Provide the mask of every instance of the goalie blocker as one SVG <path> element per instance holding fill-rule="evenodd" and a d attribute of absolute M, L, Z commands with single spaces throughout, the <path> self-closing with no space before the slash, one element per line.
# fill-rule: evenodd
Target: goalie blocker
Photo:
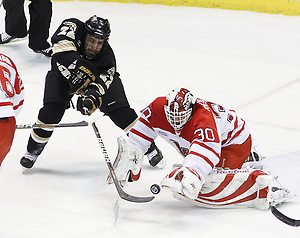
<path fill-rule="evenodd" d="M 129 182 L 137 181 L 139 179 L 143 162 L 144 155 L 141 149 L 136 146 L 132 144 L 128 143 L 128 141 L 122 137 L 118 137 L 120 138 L 117 138 L 118 146 L 118 152 L 115 160 L 113 166 L 116 176 L 121 186 L 123 187 Z M 107 178 L 107 183 L 112 185 L 113 181 L 110 173 Z"/>

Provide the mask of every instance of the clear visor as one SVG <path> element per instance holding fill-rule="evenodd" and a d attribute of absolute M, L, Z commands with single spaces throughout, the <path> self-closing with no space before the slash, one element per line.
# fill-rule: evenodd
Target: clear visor
<path fill-rule="evenodd" d="M 190 118 L 192 112 L 192 108 L 189 109 L 181 112 L 177 112 L 171 111 L 169 106 L 165 105 L 164 108 L 167 119 L 170 124 L 174 129 L 175 130 L 179 130 L 183 128 L 183 127 L 187 122 Z"/>

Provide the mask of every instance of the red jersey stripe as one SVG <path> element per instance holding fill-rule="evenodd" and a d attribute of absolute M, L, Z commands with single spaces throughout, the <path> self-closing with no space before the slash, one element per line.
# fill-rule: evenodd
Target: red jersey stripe
<path fill-rule="evenodd" d="M 192 151 L 190 151 L 189 154 L 192 154 L 202 158 L 204 160 L 213 168 L 214 168 L 214 164 L 209 160 L 210 159 L 196 152 Z"/>
<path fill-rule="evenodd" d="M 21 106 L 23 105 L 24 101 L 25 100 L 21 100 L 18 105 L 16 105 L 12 108 L 15 110 L 16 110 Z"/>
<path fill-rule="evenodd" d="M 0 102 L 0 106 L 13 106 L 13 103 L 9 102 Z"/>
<path fill-rule="evenodd" d="M 148 121 L 141 117 L 140 116 L 139 121 L 144 124 L 148 127 L 150 127 L 148 128 L 154 131 L 154 129 L 153 129 Z"/>
<path fill-rule="evenodd" d="M 219 158 L 220 158 L 220 155 L 214 150 L 210 147 L 205 144 L 198 141 L 196 141 L 194 140 L 192 144 L 194 144 L 194 143 L 199 145 L 204 148 L 205 148 L 213 153 Z"/>

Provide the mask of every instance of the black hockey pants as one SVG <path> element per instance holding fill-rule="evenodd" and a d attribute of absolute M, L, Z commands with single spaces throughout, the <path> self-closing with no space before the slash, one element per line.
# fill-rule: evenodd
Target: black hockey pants
<path fill-rule="evenodd" d="M 5 30 L 9 35 L 20 38 L 27 36 L 27 32 L 29 35 L 29 47 L 33 50 L 39 50 L 48 48 L 50 45 L 47 41 L 49 34 L 49 30 L 51 21 L 52 13 L 52 2 L 49 0 L 31 0 L 31 3 L 29 5 L 30 23 L 28 33 L 27 30 L 27 21 L 24 10 L 24 0 L 3 0 L 3 6 L 6 11 L 5 20 Z"/>

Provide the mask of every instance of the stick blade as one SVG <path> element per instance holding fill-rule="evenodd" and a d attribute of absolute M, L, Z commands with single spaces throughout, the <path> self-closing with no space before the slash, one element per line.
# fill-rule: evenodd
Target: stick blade
<path fill-rule="evenodd" d="M 276 207 L 272 206 L 271 207 L 271 211 L 273 215 L 281 221 L 288 225 L 295 227 L 299 227 L 300 225 L 300 220 L 298 220 L 288 217 L 280 212 Z"/>
<path fill-rule="evenodd" d="M 139 197 L 131 195 L 126 193 L 122 190 L 124 192 L 119 193 L 120 197 L 125 200 L 131 202 L 140 203 L 144 203 L 152 201 L 154 198 L 154 196 L 144 197 Z"/>
<path fill-rule="evenodd" d="M 106 161 L 108 167 L 111 175 L 112 180 L 120 197 L 124 200 L 131 202 L 140 203 L 144 203 L 152 201 L 155 197 L 153 196 L 138 197 L 138 196 L 131 195 L 125 192 L 121 187 L 116 177 L 116 175 L 114 171 L 113 167 L 110 161 Z"/>

